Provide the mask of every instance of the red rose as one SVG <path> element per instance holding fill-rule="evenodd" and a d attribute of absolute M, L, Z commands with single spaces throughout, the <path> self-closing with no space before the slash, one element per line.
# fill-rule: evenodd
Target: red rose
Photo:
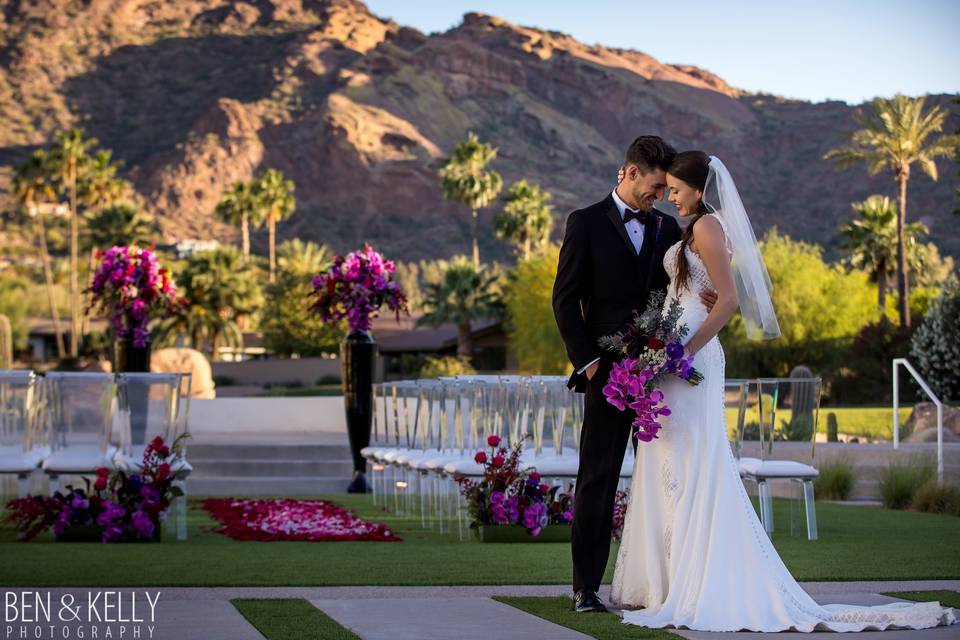
<path fill-rule="evenodd" d="M 491 435 L 487 439 L 488 446 L 495 447 L 499 446 L 501 439 L 498 435 Z"/>
<path fill-rule="evenodd" d="M 164 441 L 161 436 L 156 436 L 150 443 L 149 447 L 153 450 L 159 452 L 160 449 L 164 447 Z"/>
<path fill-rule="evenodd" d="M 170 456 L 170 450 L 168 446 L 165 445 L 155 450 L 157 451 L 158 456 L 165 459 Z"/>
<path fill-rule="evenodd" d="M 650 337 L 648 341 L 648 347 L 655 350 L 660 350 L 665 346 L 663 341 L 655 337 Z"/>
<path fill-rule="evenodd" d="M 95 490 L 100 491 L 106 489 L 107 485 L 107 478 L 104 476 L 98 476 L 94 484 Z"/>
<path fill-rule="evenodd" d="M 540 488 L 541 493 L 546 494 L 549 492 L 549 486 L 545 484 L 540 484 L 539 490 Z"/>
<path fill-rule="evenodd" d="M 171 469 L 170 465 L 167 463 L 163 463 L 158 466 L 156 477 L 156 481 L 161 482 L 165 480 L 169 477 Z"/>
<path fill-rule="evenodd" d="M 98 477 L 103 478 L 107 477 L 109 472 L 107 468 L 102 466 L 96 469 L 96 473 Z"/>
<path fill-rule="evenodd" d="M 535 482 L 539 482 L 541 478 L 541 474 L 535 471 L 531 471 L 529 475 L 530 480 L 531 480 Z"/>
<path fill-rule="evenodd" d="M 500 455 L 496 455 L 498 456 L 494 456 L 491 463 L 494 468 L 498 468 L 502 467 L 505 461 L 504 457 Z"/>
<path fill-rule="evenodd" d="M 475 462 L 478 464 L 483 464 L 487 462 L 487 454 L 483 451 L 478 451 L 475 456 Z"/>

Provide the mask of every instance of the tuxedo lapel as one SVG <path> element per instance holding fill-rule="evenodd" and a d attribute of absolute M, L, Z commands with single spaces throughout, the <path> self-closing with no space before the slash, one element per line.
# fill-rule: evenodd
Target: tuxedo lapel
<path fill-rule="evenodd" d="M 613 199 L 612 195 L 609 195 L 605 201 L 607 205 L 606 212 L 606 216 L 614 226 L 625 244 L 631 256 L 635 259 L 639 259 L 643 252 L 641 247 L 641 254 L 638 254 L 629 236 L 624 223 L 617 207 Z"/>
<path fill-rule="evenodd" d="M 646 274 L 644 290 L 644 297 L 649 291 L 653 274 L 657 267 L 654 263 L 655 258 L 659 255 L 660 235 L 663 214 L 655 210 L 651 210 L 647 223 L 644 230 L 644 244 L 642 247 L 640 256 L 642 261 L 646 268 Z"/>

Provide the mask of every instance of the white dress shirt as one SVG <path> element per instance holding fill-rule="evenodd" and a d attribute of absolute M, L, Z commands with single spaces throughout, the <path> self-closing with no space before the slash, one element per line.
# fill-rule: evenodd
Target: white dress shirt
<path fill-rule="evenodd" d="M 641 251 L 644 238 L 644 225 L 640 223 L 638 219 L 632 219 L 624 224 L 629 237 L 637 253 Z M 630 207 L 622 200 L 615 189 L 612 191 L 612 197 L 622 220 L 625 214 L 625 210 Z M 576 372 L 581 375 L 585 370 L 595 363 L 599 361 L 599 356 Z"/>

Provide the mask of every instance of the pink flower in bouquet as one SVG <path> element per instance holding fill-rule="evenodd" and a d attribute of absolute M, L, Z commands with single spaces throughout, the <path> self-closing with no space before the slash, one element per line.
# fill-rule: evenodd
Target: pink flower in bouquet
<path fill-rule="evenodd" d="M 498 468 L 502 467 L 505 461 L 504 457 L 501 455 L 497 455 L 492 458 L 491 464 L 494 468 Z"/>
<path fill-rule="evenodd" d="M 103 476 L 98 476 L 94 483 L 95 490 L 100 491 L 106 489 L 107 485 L 107 477 Z"/>
<path fill-rule="evenodd" d="M 535 471 L 531 471 L 529 474 L 529 478 L 531 481 L 538 482 L 541 480 L 541 474 Z"/>
<path fill-rule="evenodd" d="M 498 447 L 501 442 L 501 438 L 496 435 L 490 435 L 487 439 L 488 445 L 492 447 Z"/>
<path fill-rule="evenodd" d="M 477 464 L 485 464 L 487 461 L 487 456 L 486 452 L 482 451 L 478 451 L 476 454 L 474 459 Z"/>
<path fill-rule="evenodd" d="M 152 537 L 155 528 L 154 524 L 148 515 L 142 511 L 135 511 L 131 517 L 131 530 L 141 538 L 148 539 Z"/>

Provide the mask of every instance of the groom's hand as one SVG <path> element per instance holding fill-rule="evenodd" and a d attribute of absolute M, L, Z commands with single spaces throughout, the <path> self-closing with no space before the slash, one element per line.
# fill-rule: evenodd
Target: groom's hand
<path fill-rule="evenodd" d="M 597 371 L 599 367 L 599 363 L 595 362 L 587 367 L 584 372 L 588 380 L 592 380 Z"/>
<path fill-rule="evenodd" d="M 709 313 L 714 306 L 718 298 L 717 293 L 711 290 L 702 290 L 699 295 L 702 302 L 706 308 Z"/>

